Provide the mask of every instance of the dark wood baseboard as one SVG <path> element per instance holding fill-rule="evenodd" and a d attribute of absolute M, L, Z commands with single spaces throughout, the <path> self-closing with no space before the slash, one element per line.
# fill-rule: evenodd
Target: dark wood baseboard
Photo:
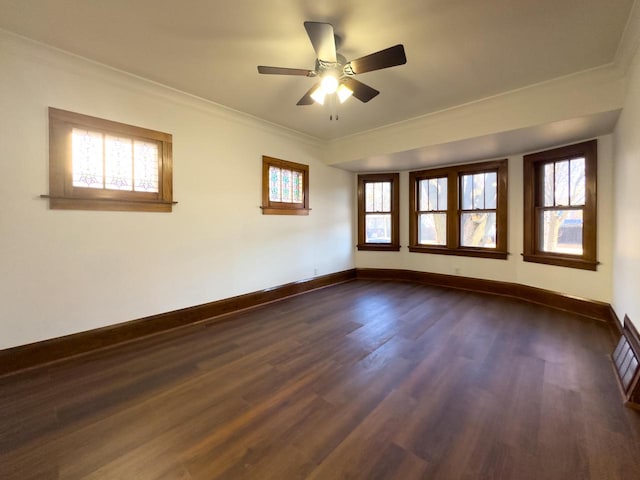
<path fill-rule="evenodd" d="M 11 348 L 0 351 L 0 376 L 22 371 L 160 333 L 197 323 L 219 321 L 230 314 L 321 288 L 357 279 L 402 281 L 507 296 L 601 320 L 619 324 L 612 308 L 608 303 L 584 299 L 525 285 L 481 279 L 408 270 L 360 268 L 347 270 L 204 304 L 78 333 Z"/>
<path fill-rule="evenodd" d="M 9 374 L 91 352 L 97 350 L 204 321 L 209 322 L 222 319 L 225 315 L 248 309 L 321 288 L 353 280 L 356 276 L 355 268 L 306 280 L 300 281 L 204 304 L 78 333 L 11 348 L 0 351 L 0 376 Z"/>
<path fill-rule="evenodd" d="M 615 321 L 612 315 L 613 310 L 608 303 L 581 298 L 526 285 L 490 280 L 409 270 L 358 268 L 356 278 L 366 280 L 389 280 L 413 282 L 435 286 L 445 287 L 510 297 L 570 312 L 591 318 L 608 322 Z"/>

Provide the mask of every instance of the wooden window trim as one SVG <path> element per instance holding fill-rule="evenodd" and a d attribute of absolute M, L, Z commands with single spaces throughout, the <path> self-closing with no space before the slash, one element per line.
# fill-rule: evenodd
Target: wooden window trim
<path fill-rule="evenodd" d="M 508 159 L 499 160 L 437 168 L 410 172 L 410 219 L 410 240 L 409 251 L 417 253 L 424 253 L 498 259 L 506 259 L 508 255 L 507 248 L 508 231 L 507 220 L 508 176 Z M 460 197 L 460 177 L 464 174 L 477 173 L 489 171 L 497 171 L 497 176 L 496 245 L 494 249 L 479 247 L 462 247 L 460 239 L 460 222 L 461 218 Z M 418 244 L 418 214 L 417 210 L 418 200 L 418 194 L 417 183 L 422 180 L 447 177 L 447 244 L 442 246 L 422 245 Z"/>
<path fill-rule="evenodd" d="M 589 141 L 536 153 L 524 156 L 523 165 L 524 189 L 524 234 L 523 261 L 596 271 L 598 263 L 597 258 L 597 139 Z M 541 166 L 548 163 L 583 156 L 585 159 L 585 204 L 583 208 L 583 255 L 576 255 L 545 252 L 540 249 L 538 244 L 539 234 L 539 221 L 536 214 L 537 200 L 542 191 L 540 171 Z"/>
<path fill-rule="evenodd" d="M 266 215 L 309 215 L 310 208 L 309 207 L 309 166 L 302 164 L 283 160 L 267 156 L 263 156 L 262 185 L 262 206 L 261 204 L 262 213 Z M 269 199 L 269 168 L 273 166 L 303 173 L 303 203 L 274 202 Z"/>
<path fill-rule="evenodd" d="M 49 107 L 49 195 L 41 196 L 49 199 L 50 209 L 163 212 L 171 212 L 174 203 L 172 195 L 172 135 L 165 133 L 81 114 Z M 82 188 L 74 187 L 72 180 L 71 132 L 74 127 L 87 129 L 109 134 L 117 134 L 125 137 L 158 144 L 159 153 L 158 192 L 143 192 Z"/>
<path fill-rule="evenodd" d="M 381 173 L 379 174 L 368 174 L 358 175 L 358 240 L 357 249 L 360 251 L 400 251 L 399 232 L 399 173 Z M 366 242 L 365 225 L 365 185 L 368 183 L 376 183 L 379 182 L 391 182 L 391 242 L 383 244 Z"/>

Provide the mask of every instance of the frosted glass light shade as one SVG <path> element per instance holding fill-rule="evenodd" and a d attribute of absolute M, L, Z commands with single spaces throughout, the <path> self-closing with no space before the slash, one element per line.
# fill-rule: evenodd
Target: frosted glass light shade
<path fill-rule="evenodd" d="M 341 104 L 345 102 L 353 93 L 354 92 L 343 84 L 341 84 L 338 88 L 336 93 L 337 93 L 339 100 Z"/>
<path fill-rule="evenodd" d="M 326 94 L 323 89 L 322 86 L 317 87 L 315 90 L 311 95 L 311 98 L 317 103 L 321 105 L 323 105 L 325 100 Z"/>

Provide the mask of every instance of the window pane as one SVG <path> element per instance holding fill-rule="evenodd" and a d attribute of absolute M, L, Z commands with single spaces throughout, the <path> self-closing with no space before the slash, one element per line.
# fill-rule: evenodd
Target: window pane
<path fill-rule="evenodd" d="M 465 247 L 475 247 L 496 248 L 496 213 L 491 212 L 463 213 L 461 220 L 461 245 Z"/>
<path fill-rule="evenodd" d="M 134 169 L 135 191 L 158 192 L 158 144 L 139 141 L 134 141 Z"/>
<path fill-rule="evenodd" d="M 281 200 L 281 169 L 270 165 L 269 170 L 269 201 L 280 202 Z"/>
<path fill-rule="evenodd" d="M 372 212 L 374 211 L 373 204 L 373 194 L 374 184 L 372 183 L 365 183 L 365 212 Z"/>
<path fill-rule="evenodd" d="M 497 209 L 497 172 L 489 172 L 485 174 L 485 209 Z"/>
<path fill-rule="evenodd" d="M 382 185 L 379 181 L 373 184 L 373 212 L 381 212 L 383 209 L 382 189 Z"/>
<path fill-rule="evenodd" d="M 425 245 L 446 245 L 446 214 L 442 213 L 430 213 L 426 214 L 420 214 L 418 220 L 418 243 Z"/>
<path fill-rule="evenodd" d="M 551 211 L 543 211 L 541 221 L 542 228 L 541 233 L 542 236 L 541 241 L 542 250 L 548 252 L 569 254 L 582 255 L 583 251 L 582 243 L 583 229 L 583 225 L 582 210 L 555 210 Z"/>
<path fill-rule="evenodd" d="M 562 161 L 556 162 L 555 167 L 555 206 L 565 206 L 569 205 L 569 161 Z"/>
<path fill-rule="evenodd" d="M 293 186 L 292 190 L 293 194 L 293 203 L 303 203 L 303 174 L 297 171 L 293 171 Z"/>
<path fill-rule="evenodd" d="M 473 177 L 474 181 L 473 192 L 473 207 L 476 209 L 485 209 L 484 194 L 485 187 L 484 184 L 484 174 L 475 174 Z"/>
<path fill-rule="evenodd" d="M 418 210 L 423 211 L 432 211 L 447 210 L 447 177 L 442 178 L 437 178 L 421 180 L 418 182 L 419 196 L 419 201 Z"/>
<path fill-rule="evenodd" d="M 571 181 L 570 190 L 570 197 L 571 205 L 576 206 L 584 205 L 585 201 L 585 158 L 571 159 L 570 166 L 570 175 Z"/>
<path fill-rule="evenodd" d="M 419 188 L 419 198 L 418 211 L 427 211 L 429 208 L 428 196 L 429 188 L 429 180 L 421 180 L 418 182 Z"/>
<path fill-rule="evenodd" d="M 132 140 L 128 138 L 123 138 L 107 135 L 105 138 L 105 188 L 117 190 L 133 190 L 133 163 Z"/>
<path fill-rule="evenodd" d="M 284 202 L 291 203 L 292 199 L 291 180 L 292 173 L 291 170 L 281 169 L 281 193 L 282 197 L 281 201 Z"/>
<path fill-rule="evenodd" d="M 367 214 L 365 221 L 365 243 L 391 243 L 391 214 Z"/>
<path fill-rule="evenodd" d="M 391 212 L 391 182 L 369 182 L 365 184 L 365 212 Z"/>
<path fill-rule="evenodd" d="M 461 202 L 463 210 L 469 210 L 473 209 L 473 175 L 462 175 L 462 187 Z"/>
<path fill-rule="evenodd" d="M 447 210 L 447 178 L 438 178 L 438 210 Z"/>
<path fill-rule="evenodd" d="M 93 132 L 74 128 L 72 132 L 72 181 L 74 187 L 98 188 L 100 189 L 104 188 L 103 180 L 103 147 L 102 134 L 98 132 Z"/>
<path fill-rule="evenodd" d="M 428 196 L 429 202 L 429 206 L 428 210 L 433 211 L 438 210 L 438 179 L 434 178 L 433 179 L 429 179 L 428 184 L 428 189 L 429 193 Z"/>
<path fill-rule="evenodd" d="M 391 182 L 381 182 L 382 190 L 382 199 L 383 197 L 382 206 L 382 211 L 387 212 L 391 211 Z"/>
<path fill-rule="evenodd" d="M 554 206 L 554 188 L 555 174 L 554 163 L 552 162 L 544 165 L 543 171 L 544 181 L 543 183 L 544 187 L 544 206 Z"/>

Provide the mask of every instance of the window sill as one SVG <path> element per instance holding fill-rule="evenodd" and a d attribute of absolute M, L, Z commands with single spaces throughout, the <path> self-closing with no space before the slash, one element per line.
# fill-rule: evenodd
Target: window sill
<path fill-rule="evenodd" d="M 400 245 L 386 244 L 358 244 L 356 246 L 358 251 L 400 251 L 401 248 Z"/>
<path fill-rule="evenodd" d="M 108 198 L 89 198 L 67 197 L 44 195 L 40 195 L 41 198 L 49 199 L 49 209 L 77 210 L 120 211 L 162 212 L 172 212 L 172 206 L 178 203 L 174 201 L 150 200 L 127 200 Z"/>
<path fill-rule="evenodd" d="M 464 248 L 453 248 L 430 246 L 409 246 L 409 252 L 447 255 L 462 256 L 482 258 L 501 259 L 507 259 L 508 252 L 502 252 L 502 251 L 478 249 Z"/>
<path fill-rule="evenodd" d="M 522 254 L 524 262 L 530 262 L 572 268 L 595 271 L 597 270 L 598 261 L 586 260 L 581 258 L 577 258 L 557 255 L 549 254 Z"/>
<path fill-rule="evenodd" d="M 261 207 L 263 215 L 308 215 L 311 209 L 307 208 L 285 208 L 265 207 Z"/>

